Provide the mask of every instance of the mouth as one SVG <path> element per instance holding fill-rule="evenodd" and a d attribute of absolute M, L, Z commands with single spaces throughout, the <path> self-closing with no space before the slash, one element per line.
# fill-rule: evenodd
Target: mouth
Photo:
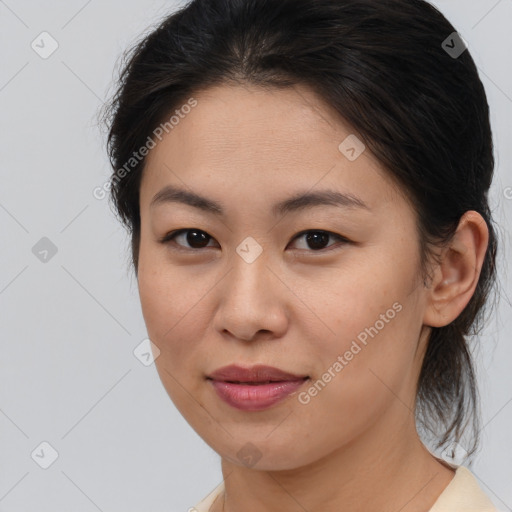
<path fill-rule="evenodd" d="M 277 368 L 264 365 L 257 365 L 250 367 L 244 367 L 236 365 L 229 365 L 216 370 L 206 377 L 207 379 L 235 384 L 260 385 L 272 383 L 304 380 L 310 377 L 307 375 L 300 375 L 291 373 Z"/>
<path fill-rule="evenodd" d="M 225 382 L 231 384 L 247 385 L 252 386 L 264 385 L 273 383 L 288 382 L 295 382 L 299 380 L 306 380 L 310 377 L 303 377 L 305 378 L 294 380 L 279 380 L 263 381 L 251 382 L 239 381 L 235 381 L 223 380 L 218 382 Z M 208 377 L 207 376 L 207 380 L 215 380 Z"/>
<path fill-rule="evenodd" d="M 298 390 L 311 377 L 301 375 L 297 375 L 272 367 L 260 365 L 249 368 L 244 368 L 232 365 L 218 370 L 207 376 L 206 380 L 210 381 L 218 397 L 234 408 L 245 411 L 260 411 L 268 408 L 280 402 Z"/>

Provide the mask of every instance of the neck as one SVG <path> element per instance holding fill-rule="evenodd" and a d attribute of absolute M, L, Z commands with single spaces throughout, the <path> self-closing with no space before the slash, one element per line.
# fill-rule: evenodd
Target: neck
<path fill-rule="evenodd" d="M 453 470 L 430 454 L 418 437 L 413 417 L 410 413 L 402 425 L 378 425 L 366 432 L 348 444 L 337 449 L 327 456 L 308 465 L 290 470 L 264 471 L 237 465 L 223 458 L 221 466 L 225 484 L 225 492 L 215 505 L 214 512 L 252 512 L 259 509 L 268 512 L 302 510 L 313 512 L 336 512 L 343 510 L 354 512 L 377 510 L 384 512 L 423 512 L 430 509 L 454 476 Z"/>

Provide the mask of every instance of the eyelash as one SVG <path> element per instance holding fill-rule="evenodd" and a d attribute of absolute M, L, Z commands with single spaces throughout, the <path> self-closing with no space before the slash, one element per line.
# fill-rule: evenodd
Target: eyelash
<path fill-rule="evenodd" d="M 188 248 L 178 245 L 174 240 L 178 235 L 192 231 L 206 234 L 210 239 L 208 242 L 213 239 L 205 231 L 195 228 L 185 228 L 169 232 L 157 242 L 161 243 L 169 246 L 171 242 L 178 247 L 172 248 L 175 250 L 189 252 L 197 252 L 203 250 L 213 248 L 211 247 L 206 247 L 198 249 L 192 248 Z M 337 239 L 341 242 L 341 246 L 352 242 L 343 236 L 342 236 L 332 232 L 324 230 L 305 230 L 295 235 L 292 240 L 293 241 L 309 233 L 319 233 L 326 234 Z M 327 248 L 315 250 L 306 250 L 307 252 L 318 253 L 325 253 L 329 251 L 337 249 L 336 243 L 334 246 L 328 246 Z"/>

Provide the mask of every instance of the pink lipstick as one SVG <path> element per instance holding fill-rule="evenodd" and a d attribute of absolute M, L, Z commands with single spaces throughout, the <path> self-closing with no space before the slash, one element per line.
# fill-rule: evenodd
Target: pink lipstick
<path fill-rule="evenodd" d="M 282 400 L 300 388 L 309 377 L 302 375 L 296 375 L 276 368 L 263 365 L 258 365 L 246 368 L 235 365 L 230 365 L 218 369 L 207 376 L 219 397 L 228 404 L 240 410 L 251 411 L 263 410 Z"/>

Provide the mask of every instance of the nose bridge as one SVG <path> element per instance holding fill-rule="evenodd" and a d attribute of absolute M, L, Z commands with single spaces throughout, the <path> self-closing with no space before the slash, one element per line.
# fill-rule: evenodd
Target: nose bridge
<path fill-rule="evenodd" d="M 221 288 L 221 295 L 215 323 L 216 327 L 219 331 L 229 331 L 234 336 L 241 339 L 251 339 L 260 330 L 271 331 L 275 334 L 284 328 L 285 317 L 283 299 L 278 281 L 269 267 L 270 263 L 266 255 L 261 252 L 255 257 L 254 248 L 248 242 L 248 246 L 241 244 L 232 260 L 231 270 L 223 280 L 224 284 Z"/>
<path fill-rule="evenodd" d="M 241 300 L 249 303 L 253 309 L 261 307 L 265 300 L 269 303 L 269 297 L 265 297 L 270 290 L 275 290 L 275 287 L 271 286 L 272 274 L 267 266 L 269 264 L 267 256 L 262 250 L 259 255 L 255 256 L 254 249 L 250 246 L 241 244 L 237 249 L 237 254 L 233 257 L 232 266 L 232 270 L 228 276 L 229 288 L 227 299 L 237 301 Z"/>

